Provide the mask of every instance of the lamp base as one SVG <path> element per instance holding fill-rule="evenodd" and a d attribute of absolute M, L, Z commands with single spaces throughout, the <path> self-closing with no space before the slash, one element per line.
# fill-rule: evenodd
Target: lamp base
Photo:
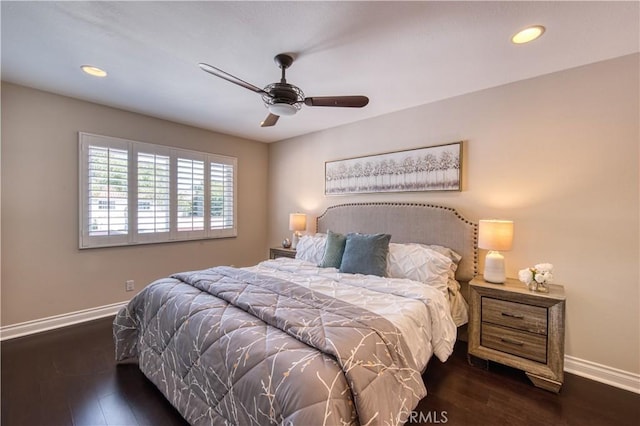
<path fill-rule="evenodd" d="M 295 250 L 299 241 L 299 237 L 300 235 L 298 231 L 295 231 L 293 234 L 290 247 Z"/>
<path fill-rule="evenodd" d="M 484 272 L 483 277 L 485 281 L 490 283 L 501 284 L 506 282 L 504 257 L 497 251 L 489 251 L 485 259 Z"/>

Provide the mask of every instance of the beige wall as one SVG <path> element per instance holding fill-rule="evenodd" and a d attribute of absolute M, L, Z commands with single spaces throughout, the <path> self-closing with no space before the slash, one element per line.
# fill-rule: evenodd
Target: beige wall
<path fill-rule="evenodd" d="M 331 204 L 362 201 L 417 201 L 453 206 L 469 219 L 502 218 L 515 220 L 515 240 L 513 250 L 506 254 L 508 276 L 517 276 L 517 270 L 543 261 L 555 264 L 556 282 L 565 285 L 567 296 L 566 353 L 571 356 L 634 373 L 640 373 L 639 264 L 639 55 L 632 55 L 457 97 L 270 145 L 269 220 L 269 243 L 276 245 L 287 234 L 288 213 L 300 210 L 316 216 Z M 463 191 L 459 193 L 408 193 L 330 197 L 323 196 L 323 161 L 440 144 L 464 140 Z M 308 231 L 315 230 L 313 219 Z"/>
<path fill-rule="evenodd" d="M 265 258 L 266 250 L 268 147 L 264 144 L 224 135 L 120 110 L 10 84 L 2 83 L 2 131 L 2 217 L 1 322 L 3 326 L 128 300 L 136 293 L 124 291 L 124 280 L 135 279 L 137 292 L 152 280 L 176 272 L 224 264 L 249 265 Z M 78 250 L 78 130 L 87 132 L 238 157 L 238 238 L 159 244 L 129 247 Z"/>

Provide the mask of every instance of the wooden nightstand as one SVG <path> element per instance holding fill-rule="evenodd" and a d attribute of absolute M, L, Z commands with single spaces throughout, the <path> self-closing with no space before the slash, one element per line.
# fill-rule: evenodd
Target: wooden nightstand
<path fill-rule="evenodd" d="M 269 254 L 269 258 L 271 259 L 275 259 L 279 257 L 282 257 L 295 258 L 296 252 L 296 250 L 294 249 L 278 247 L 272 247 L 274 248 L 270 248 Z"/>
<path fill-rule="evenodd" d="M 530 292 L 525 285 L 517 280 L 509 279 L 503 284 L 494 284 L 486 282 L 479 276 L 469 282 L 470 307 L 468 355 L 471 363 L 473 356 L 524 370 L 534 385 L 558 393 L 563 383 L 565 299 L 564 288 L 559 285 L 550 285 L 549 293 Z"/>

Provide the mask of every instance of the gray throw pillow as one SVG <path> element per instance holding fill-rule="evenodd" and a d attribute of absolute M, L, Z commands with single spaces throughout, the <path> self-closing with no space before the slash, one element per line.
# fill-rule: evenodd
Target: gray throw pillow
<path fill-rule="evenodd" d="M 329 230 L 327 236 L 323 258 L 319 265 L 320 267 L 325 268 L 331 267 L 336 268 L 340 267 L 345 247 L 346 237 L 342 234 L 333 232 Z"/>
<path fill-rule="evenodd" d="M 361 234 L 351 233 L 347 235 L 344 253 L 342 257 L 342 262 L 340 266 L 340 271 L 347 273 L 358 273 L 368 275 L 385 276 L 386 272 L 387 257 L 391 235 L 387 234 Z"/>

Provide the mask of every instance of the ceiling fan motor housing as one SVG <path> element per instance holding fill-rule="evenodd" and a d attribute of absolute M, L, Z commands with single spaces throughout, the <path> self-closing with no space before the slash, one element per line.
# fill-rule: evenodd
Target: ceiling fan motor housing
<path fill-rule="evenodd" d="M 263 90 L 269 94 L 267 95 L 263 95 L 262 98 L 265 105 L 271 113 L 278 115 L 293 115 L 299 110 L 300 110 L 304 101 L 304 93 L 296 86 L 286 83 L 273 83 L 266 86 Z"/>

